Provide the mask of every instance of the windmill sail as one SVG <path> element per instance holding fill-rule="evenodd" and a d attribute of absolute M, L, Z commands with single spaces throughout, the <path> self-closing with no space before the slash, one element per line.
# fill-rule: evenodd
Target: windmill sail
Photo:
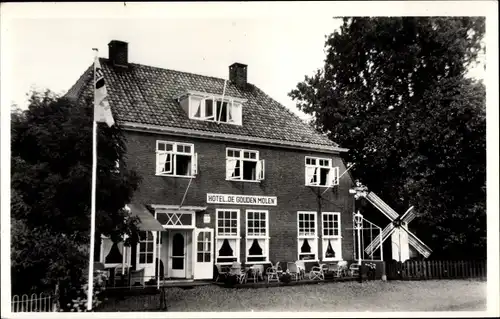
<path fill-rule="evenodd" d="M 365 198 L 374 206 L 390 219 L 393 220 L 399 217 L 399 214 L 392 209 L 389 205 L 385 203 L 382 199 L 372 192 L 369 192 L 366 196 Z"/>
<path fill-rule="evenodd" d="M 401 220 L 403 222 L 407 224 L 411 222 L 416 216 L 416 214 L 413 210 L 414 207 L 412 206 L 402 215 Z"/>
<path fill-rule="evenodd" d="M 392 223 L 391 223 L 385 227 L 380 236 L 375 237 L 373 241 L 366 247 L 365 251 L 368 255 L 372 255 L 380 246 L 393 232 L 395 228 L 394 224 Z"/>
<path fill-rule="evenodd" d="M 430 255 L 432 251 L 430 248 L 419 239 L 405 227 L 399 227 L 407 232 L 408 236 L 408 243 L 413 247 L 421 254 L 422 254 L 424 258 L 428 258 Z"/>

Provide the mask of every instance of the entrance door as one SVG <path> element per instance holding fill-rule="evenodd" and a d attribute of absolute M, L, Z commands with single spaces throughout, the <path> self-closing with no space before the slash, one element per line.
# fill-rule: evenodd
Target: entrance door
<path fill-rule="evenodd" d="M 186 235 L 184 231 L 171 231 L 170 236 L 170 247 L 169 247 L 171 262 L 172 271 L 171 272 L 171 277 L 176 278 L 186 278 Z"/>
<path fill-rule="evenodd" d="M 136 264 L 138 270 L 144 269 L 144 274 L 143 274 L 145 281 L 147 281 L 155 276 L 155 271 L 156 247 L 155 242 L 156 236 L 156 232 L 146 231 L 140 231 L 139 234 L 139 242 L 137 247 Z"/>
<path fill-rule="evenodd" d="M 212 279 L 213 275 L 213 229 L 195 229 L 195 235 L 193 241 L 195 244 L 195 248 L 194 279 Z"/>

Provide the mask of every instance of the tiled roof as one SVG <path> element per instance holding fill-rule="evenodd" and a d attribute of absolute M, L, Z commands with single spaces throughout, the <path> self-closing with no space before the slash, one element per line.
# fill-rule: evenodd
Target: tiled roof
<path fill-rule="evenodd" d="M 164 126 L 194 130 L 204 132 L 226 134 L 277 140 L 299 143 L 320 145 L 334 148 L 338 145 L 319 133 L 282 105 L 271 98 L 256 86 L 249 84 L 249 89 L 242 89 L 227 80 L 226 95 L 247 100 L 242 106 L 242 126 L 237 125 L 195 120 L 190 119 L 175 97 L 189 90 L 222 95 L 224 79 L 177 71 L 138 64 L 129 63 L 128 68 L 115 67 L 106 59 L 100 58 L 107 87 L 111 107 L 115 121 L 120 122 L 129 122 L 157 126 Z M 88 94 L 92 94 L 92 65 L 85 72 L 74 86 L 68 91 L 67 95 L 77 97 Z"/>

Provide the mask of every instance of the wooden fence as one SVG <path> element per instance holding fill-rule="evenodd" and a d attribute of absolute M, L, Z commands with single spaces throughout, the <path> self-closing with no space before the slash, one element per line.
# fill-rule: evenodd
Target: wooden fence
<path fill-rule="evenodd" d="M 48 294 L 40 293 L 39 295 L 35 294 L 31 294 L 31 297 L 24 293 L 21 297 L 18 295 L 14 295 L 12 299 L 11 306 L 11 312 L 56 312 L 57 310 L 56 304 L 54 299 L 52 295 Z"/>
<path fill-rule="evenodd" d="M 475 278 L 486 279 L 486 261 L 448 261 L 426 260 L 424 261 L 407 261 L 403 263 L 387 263 L 386 268 L 387 280 L 415 280 L 438 279 L 452 279 Z"/>

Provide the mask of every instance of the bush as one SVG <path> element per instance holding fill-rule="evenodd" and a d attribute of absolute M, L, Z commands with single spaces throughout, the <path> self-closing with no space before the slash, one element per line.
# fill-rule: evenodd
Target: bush
<path fill-rule="evenodd" d="M 87 312 L 87 303 L 88 283 L 85 282 L 78 287 L 71 287 L 67 293 L 66 299 L 72 300 L 64 304 L 61 304 L 60 311 L 79 312 Z M 93 290 L 92 307 L 93 309 L 100 305 L 103 301 L 103 295 L 102 293 L 105 289 L 105 283 L 107 278 L 105 274 L 101 272 L 94 272 L 94 283 Z"/>

